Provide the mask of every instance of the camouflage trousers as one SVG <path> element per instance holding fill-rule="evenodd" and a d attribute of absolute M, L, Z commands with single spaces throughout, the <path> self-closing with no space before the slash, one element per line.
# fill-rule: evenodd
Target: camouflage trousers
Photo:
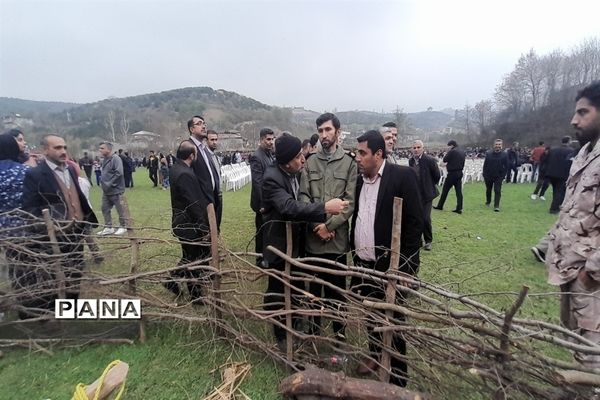
<path fill-rule="evenodd" d="M 596 283 L 593 288 L 588 289 L 583 286 L 579 278 L 577 278 L 561 286 L 561 321 L 564 326 L 576 333 L 591 341 L 600 345 L 600 283 Z M 600 355 L 585 354 L 580 352 L 575 352 L 574 356 L 577 361 L 586 367 L 593 368 L 600 368 Z"/>

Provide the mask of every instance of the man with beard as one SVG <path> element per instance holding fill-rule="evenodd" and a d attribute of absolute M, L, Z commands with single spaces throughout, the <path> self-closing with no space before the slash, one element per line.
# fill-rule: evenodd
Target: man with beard
<path fill-rule="evenodd" d="M 263 249 L 263 233 L 261 229 L 263 224 L 262 188 L 263 186 L 263 176 L 267 168 L 274 163 L 275 159 L 274 152 L 274 132 L 269 128 L 262 128 L 260 131 L 260 142 L 259 146 L 249 160 L 251 171 L 251 178 L 252 180 L 250 206 L 255 213 L 255 226 L 256 230 L 255 239 L 255 253 L 262 253 Z M 256 265 L 261 266 L 263 258 L 258 256 L 256 260 Z"/>
<path fill-rule="evenodd" d="M 283 133 L 277 140 L 275 146 L 277 163 L 268 167 L 263 175 L 262 194 L 262 203 L 264 220 L 263 247 L 264 262 L 268 268 L 283 271 L 285 267 L 285 261 L 266 247 L 271 246 L 285 253 L 287 245 L 286 240 L 286 221 L 326 222 L 331 216 L 341 214 L 348 206 L 349 202 L 338 198 L 333 198 L 326 202 L 305 203 L 298 200 L 299 192 L 298 174 L 303 168 L 305 161 L 301 148 L 301 141 L 290 134 Z M 267 289 L 264 297 L 265 309 L 271 311 L 279 310 L 283 308 L 284 283 L 276 277 L 269 276 Z M 292 228 L 292 256 L 296 257 L 303 252 L 300 242 L 303 232 L 303 224 L 294 224 Z M 274 318 L 280 323 L 274 325 L 274 335 L 280 349 L 285 349 L 285 329 L 279 324 L 284 320 L 280 315 Z M 294 305 L 298 303 L 298 291 L 292 287 L 292 301 Z"/>
<path fill-rule="evenodd" d="M 213 203 L 215 214 L 219 216 L 221 205 L 219 197 L 220 189 L 220 183 L 218 173 L 214 165 L 210 160 L 210 156 L 207 141 L 206 124 L 203 117 L 196 115 L 191 118 L 187 123 L 188 131 L 190 135 L 190 141 L 195 144 L 197 149 L 196 158 L 192 166 L 202 189 L 209 199 L 209 203 Z"/>
<path fill-rule="evenodd" d="M 95 226 L 98 221 L 79 185 L 76 173 L 72 167 L 67 166 L 67 146 L 64 139 L 57 135 L 50 134 L 43 137 L 41 143 L 45 160 L 36 167 L 28 170 L 25 176 L 22 202 L 24 210 L 38 217 L 42 216 L 43 209 L 48 209 L 52 218 L 57 222 L 63 222 L 70 221 L 68 225 L 56 231 L 59 235 L 58 240 L 61 255 L 59 261 L 66 277 L 66 298 L 78 298 L 80 281 L 84 264 L 83 254 L 84 228 L 86 223 Z M 29 286 L 43 284 L 38 279 L 39 275 L 36 269 L 48 264 L 48 256 L 50 244 L 43 243 L 49 240 L 44 232 L 40 237 L 39 243 L 35 243 L 31 253 L 37 253 L 29 265 L 15 273 L 17 285 Z M 57 298 L 57 292 L 41 294 L 33 299 L 27 305 L 42 308 L 51 308 L 53 299 Z"/>
<path fill-rule="evenodd" d="M 549 273 L 548 282 L 561 288 L 561 320 L 564 325 L 592 342 L 600 344 L 600 251 L 600 186 L 600 145 L 598 141 L 600 134 L 600 81 L 595 81 L 580 91 L 576 98 L 575 114 L 571 123 L 584 141 L 589 141 L 581 149 L 573 160 L 568 179 L 565 198 L 560 211 L 558 221 L 549 234 L 549 247 L 546 256 L 546 265 Z M 600 356 L 575 352 L 575 359 L 585 367 L 600 368 Z"/>
<path fill-rule="evenodd" d="M 218 145 L 218 133 L 213 130 L 207 130 L 206 134 L 207 136 L 206 142 L 207 148 L 206 147 L 209 162 L 211 162 L 214 168 L 212 172 L 216 172 L 216 180 L 220 182 L 221 180 L 221 164 L 216 154 L 216 152 Z M 214 194 L 217 196 L 217 203 L 220 206 L 215 210 L 216 212 L 217 227 L 220 232 L 220 227 L 222 219 L 223 203 L 222 190 L 219 184 L 219 192 Z"/>
<path fill-rule="evenodd" d="M 391 268 L 391 253 L 400 251 L 400 258 L 397 267 L 398 271 L 413 276 L 417 275 L 420 264 L 419 252 L 423 227 L 423 211 L 417 177 L 411 168 L 390 163 L 386 158 L 386 147 L 383 137 L 379 132 L 372 130 L 359 137 L 356 154 L 356 160 L 361 175 L 357 178 L 356 200 L 351 229 L 351 245 L 354 251 L 354 266 L 385 272 Z M 407 365 L 405 361 L 406 343 L 401 332 L 394 334 L 392 346 L 402 357 L 393 356 L 391 362 L 392 374 L 391 383 L 404 387 L 407 382 Z M 352 290 L 365 297 L 378 300 L 385 300 L 385 285 L 366 274 L 361 277 L 354 276 L 351 281 Z M 374 331 L 373 322 L 367 325 L 369 348 L 373 357 L 363 361 L 358 370 L 358 374 L 365 375 L 378 368 L 377 360 L 381 352 L 382 333 Z M 393 229 L 393 206 L 395 197 L 403 198 L 401 226 L 400 248 L 391 249 Z M 395 312 L 393 317 L 400 322 L 405 318 L 402 314 Z M 395 299 L 400 305 L 406 300 L 399 294 Z"/>
<path fill-rule="evenodd" d="M 502 151 L 503 143 L 502 139 L 496 139 L 493 146 L 493 150 L 488 151 L 486 154 L 483 166 L 483 175 L 486 187 L 486 206 L 489 207 L 491 202 L 492 192 L 492 187 L 494 191 L 494 211 L 499 213 L 500 209 L 499 207 L 500 203 L 502 182 L 507 173 L 508 165 L 508 161 L 507 154 Z"/>
<path fill-rule="evenodd" d="M 339 120 L 333 113 L 325 113 L 317 118 L 316 123 L 321 145 L 319 150 L 307 161 L 301 177 L 300 190 L 300 199 L 308 203 L 324 203 L 335 198 L 340 198 L 349 202 L 349 206 L 340 215 L 330 216 L 325 222 L 308 224 L 305 247 L 307 257 L 316 257 L 338 262 L 346 266 L 346 255 L 349 251 L 349 221 L 354 209 L 354 195 L 356 187 L 357 169 L 353 156 L 345 152 L 338 142 L 341 131 L 341 125 Z M 324 302 L 335 309 L 341 309 L 344 299 L 342 291 L 346 290 L 346 276 L 323 273 L 315 273 L 317 277 L 340 289 L 337 290 L 327 285 L 312 281 L 309 287 L 309 291 L 318 298 L 324 297 Z M 334 319 L 332 326 L 337 339 L 343 341 L 345 340 L 344 324 Z M 320 334 L 321 323 L 319 315 L 311 318 L 312 322 L 309 330 L 311 334 Z M 329 264 L 313 262 L 312 264 L 325 269 L 336 269 Z"/>

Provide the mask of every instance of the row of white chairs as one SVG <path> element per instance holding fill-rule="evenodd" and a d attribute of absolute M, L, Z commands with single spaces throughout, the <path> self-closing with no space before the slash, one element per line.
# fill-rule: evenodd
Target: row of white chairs
<path fill-rule="evenodd" d="M 483 182 L 483 167 L 484 159 L 472 159 L 468 158 L 465 161 L 463 172 L 462 184 L 468 183 L 479 182 Z M 517 171 L 517 182 L 522 183 L 529 183 L 537 181 L 537 172 L 534 176 L 532 163 L 525 163 L 520 166 Z M 440 160 L 439 165 L 441 176 L 439 183 L 441 186 L 444 182 L 447 175 L 447 171 Z M 408 165 L 408 158 L 398 160 L 400 165 Z M 511 181 L 514 177 L 514 171 L 511 174 Z"/>
<path fill-rule="evenodd" d="M 221 187 L 228 191 L 231 190 L 235 191 L 240 189 L 251 181 L 251 171 L 249 165 L 244 162 L 240 163 L 232 164 L 225 165 L 221 167 Z"/>

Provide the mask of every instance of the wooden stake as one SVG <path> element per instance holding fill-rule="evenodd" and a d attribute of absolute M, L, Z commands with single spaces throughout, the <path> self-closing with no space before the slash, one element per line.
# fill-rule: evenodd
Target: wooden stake
<path fill-rule="evenodd" d="M 394 196 L 393 211 L 393 219 L 391 249 L 390 264 L 388 269 L 388 273 L 396 273 L 398 270 L 398 266 L 400 259 L 400 247 L 402 212 L 403 199 Z M 386 350 L 392 345 L 393 332 L 386 330 L 383 334 L 383 346 L 381 358 L 381 367 L 379 371 L 379 377 L 382 382 L 389 382 L 391 366 L 391 358 L 390 353 Z M 391 304 L 395 304 L 396 296 L 396 279 L 389 277 L 386 289 L 386 303 Z M 393 318 L 393 311 L 387 310 L 386 315 L 387 319 Z"/>
<path fill-rule="evenodd" d="M 291 313 L 286 313 L 286 347 L 287 357 L 289 362 L 293 362 L 293 337 L 292 332 L 293 326 Z M 285 274 L 284 278 L 288 284 L 284 286 L 285 306 L 285 310 L 290 312 L 292 308 L 291 299 L 291 290 L 290 286 L 291 266 L 290 261 L 285 261 Z M 292 257 L 293 248 L 292 223 L 288 221 L 286 224 L 286 254 L 288 257 Z"/>
<path fill-rule="evenodd" d="M 42 212 L 43 218 L 45 222 L 52 249 L 53 255 L 59 256 L 61 253 L 56 234 L 55 227 L 50 216 L 49 209 L 43 209 Z M 57 257 L 55 261 L 52 266 L 55 272 L 55 276 L 58 283 L 58 298 L 63 300 L 66 296 L 66 278 L 61 266 L 60 257 Z"/>
<path fill-rule="evenodd" d="M 120 197 L 120 201 L 125 214 L 127 234 L 129 238 L 131 245 L 130 272 L 134 276 L 139 269 L 140 251 L 140 244 L 138 239 L 136 238 L 133 221 L 130 212 L 126 198 L 123 193 Z M 142 316 L 139 321 L 139 339 L 141 343 L 146 343 L 146 335 L 145 322 L 142 313 Z M 135 295 L 137 291 L 137 283 L 135 279 L 129 280 L 129 291 L 131 295 Z"/>
<path fill-rule="evenodd" d="M 210 265 L 218 272 L 214 274 L 214 276 L 212 280 L 215 318 L 220 321 L 222 317 L 220 299 L 221 282 L 220 269 L 220 262 L 218 238 L 218 230 L 215 210 L 214 208 L 214 204 L 210 203 L 207 207 L 207 210 L 210 230 L 211 250 L 211 261 Z M 217 332 L 221 337 L 225 333 L 219 328 L 217 328 Z"/>

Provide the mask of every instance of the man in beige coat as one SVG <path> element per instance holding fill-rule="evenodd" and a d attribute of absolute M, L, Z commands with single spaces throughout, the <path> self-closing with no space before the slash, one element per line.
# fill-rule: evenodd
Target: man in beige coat
<path fill-rule="evenodd" d="M 575 114 L 571 122 L 583 140 L 589 142 L 583 146 L 573 161 L 568 178 L 565 198 L 561 207 L 558 221 L 549 234 L 549 246 L 545 261 L 549 271 L 548 283 L 561 286 L 561 320 L 565 326 L 586 338 L 600 345 L 600 250 L 600 183 L 600 145 L 598 141 L 600 134 L 600 81 L 596 81 L 579 92 L 576 98 Z M 575 357 L 582 365 L 594 368 L 600 368 L 600 356 L 576 352 Z"/>

